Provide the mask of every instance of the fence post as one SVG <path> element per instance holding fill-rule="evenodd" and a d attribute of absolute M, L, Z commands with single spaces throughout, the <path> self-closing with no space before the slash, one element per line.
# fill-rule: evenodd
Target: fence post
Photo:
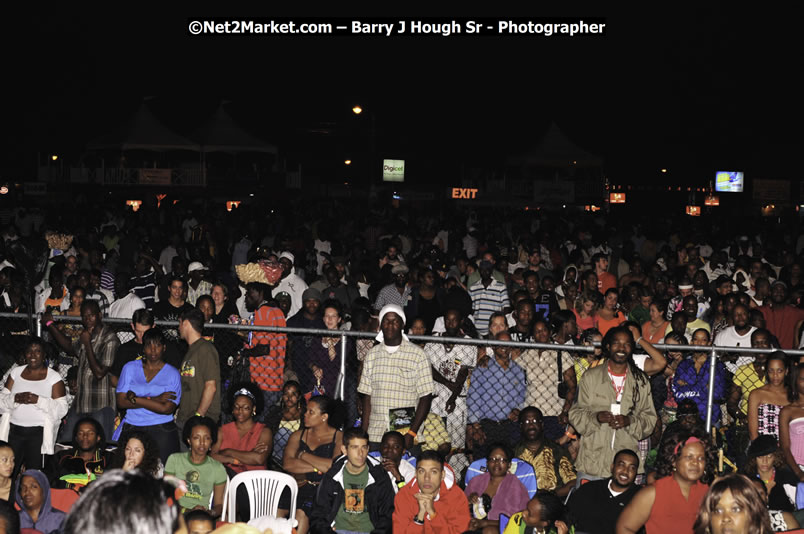
<path fill-rule="evenodd" d="M 334 397 L 344 402 L 345 396 L 344 392 L 345 388 L 345 365 L 347 354 L 347 335 L 342 334 L 340 339 L 341 345 L 341 356 L 340 369 Z"/>
<path fill-rule="evenodd" d="M 710 375 L 709 378 L 706 420 L 706 432 L 710 434 L 713 423 L 712 418 L 714 385 L 715 381 L 715 373 L 717 357 L 717 352 L 715 347 L 713 344 L 711 351 L 709 366 Z"/>

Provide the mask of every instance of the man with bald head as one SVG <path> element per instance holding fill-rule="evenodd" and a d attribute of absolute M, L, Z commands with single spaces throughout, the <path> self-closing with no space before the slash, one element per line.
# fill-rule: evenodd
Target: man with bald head
<path fill-rule="evenodd" d="M 401 307 L 391 304 L 383 307 L 379 313 L 380 331 L 376 338 L 380 343 L 372 348 L 365 357 L 363 370 L 357 391 L 364 394 L 362 427 L 368 431 L 370 442 L 377 445 L 386 431 L 409 427 L 404 436 L 406 449 L 411 448 L 419 430 L 430 410 L 434 389 L 430 361 L 423 350 L 409 341 L 403 332 L 406 318 Z"/>

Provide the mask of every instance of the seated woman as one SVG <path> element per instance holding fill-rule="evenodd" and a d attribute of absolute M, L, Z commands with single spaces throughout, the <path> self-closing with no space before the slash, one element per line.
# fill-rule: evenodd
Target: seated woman
<path fill-rule="evenodd" d="M 23 353 L 25 357 L 26 365 L 14 368 L 10 373 L 4 388 L 0 394 L 0 411 L 5 411 L 0 419 L 0 439 L 7 439 L 14 451 L 17 466 L 24 466 L 28 469 L 42 469 L 44 465 L 44 456 L 53 454 L 59 426 L 68 409 L 65 386 L 58 372 L 48 368 L 44 342 L 39 338 L 32 338 L 25 347 Z"/>
<path fill-rule="evenodd" d="M 747 452 L 747 460 L 742 472 L 750 478 L 762 480 L 766 487 L 766 491 L 768 496 L 767 500 L 771 509 L 792 512 L 796 509 L 794 504 L 788 497 L 785 487 L 796 488 L 799 480 L 785 464 L 784 455 L 773 436 L 763 434 L 751 442 Z"/>
<path fill-rule="evenodd" d="M 228 404 L 231 408 L 235 420 L 222 426 L 218 433 L 218 438 L 212 447 L 210 456 L 225 465 L 227 473 L 230 477 L 247 470 L 266 469 L 268 455 L 272 448 L 272 433 L 270 429 L 255 420 L 256 415 L 262 413 L 263 407 L 263 395 L 259 387 L 253 383 L 237 383 L 230 388 Z"/>
<path fill-rule="evenodd" d="M 496 443 L 491 446 L 487 458 L 487 472 L 472 478 L 465 490 L 471 508 L 472 518 L 469 527 L 471 531 L 495 534 L 499 532 L 499 517 L 501 513 L 509 516 L 526 508 L 529 499 L 527 490 L 515 475 L 509 472 L 513 451 L 506 445 L 502 443 Z"/>
<path fill-rule="evenodd" d="M 137 429 L 149 433 L 158 446 L 162 462 L 179 449 L 177 428 L 173 418 L 181 397 L 181 378 L 178 370 L 164 361 L 167 341 L 159 328 L 151 328 L 143 336 L 143 347 L 144 357 L 126 364 L 120 375 L 117 387 L 117 404 L 119 409 L 126 409 L 126 414 L 114 435 L 115 440 L 124 432 Z"/>
<path fill-rule="evenodd" d="M 183 431 L 183 439 L 189 447 L 189 451 L 173 453 L 168 459 L 164 471 L 166 476 L 172 476 L 185 482 L 188 491 L 178 500 L 183 512 L 195 509 L 209 509 L 215 519 L 221 515 L 227 477 L 224 465 L 212 458 L 208 454 L 212 446 L 217 440 L 217 427 L 209 417 L 194 416 L 185 423 Z"/>
<path fill-rule="evenodd" d="M 159 449 L 155 442 L 149 434 L 141 430 L 131 430 L 122 435 L 118 441 L 119 445 L 109 468 L 128 470 L 138 469 L 156 478 L 162 478 L 164 469 L 159 457 Z"/>
<path fill-rule="evenodd" d="M 40 470 L 26 470 L 18 481 L 15 493 L 17 504 L 20 508 L 20 528 L 34 529 L 44 534 L 59 532 L 66 515 L 63 511 L 53 508 L 51 504 L 50 486 L 47 478 Z"/>
<path fill-rule="evenodd" d="M 13 500 L 13 476 L 15 465 L 15 456 L 12 448 L 7 442 L 0 440 L 0 501 L 4 501 L 8 502 Z"/>
<path fill-rule="evenodd" d="M 301 387 L 299 383 L 293 380 L 288 380 L 283 387 L 280 403 L 270 408 L 264 422 L 273 433 L 273 450 L 271 456 L 271 466 L 277 469 L 282 469 L 284 452 L 291 435 L 300 429 L 302 419 L 306 410 L 306 402 L 301 392 Z"/>
<path fill-rule="evenodd" d="M 710 444 L 708 435 L 704 432 L 679 427 L 675 433 L 665 432 L 659 447 L 659 454 L 656 465 L 657 471 L 657 479 L 655 483 L 640 490 L 625 508 L 618 518 L 616 531 L 620 534 L 637 533 L 644 525 L 646 534 L 673 534 L 690 531 L 697 516 L 699 507 L 705 496 L 709 487 L 707 482 L 711 480 L 714 470 L 714 449 Z"/>
<path fill-rule="evenodd" d="M 769 514 L 764 504 L 763 497 L 747 477 L 737 474 L 729 474 L 717 480 L 711 487 L 701 505 L 693 529 L 694 534 L 771 534 L 773 530 L 770 524 Z M 681 532 L 677 527 L 676 532 Z"/>
<path fill-rule="evenodd" d="M 284 470 L 296 477 L 299 484 L 296 515 L 299 534 L 306 534 L 309 528 L 309 521 L 317 490 L 324 474 L 331 468 L 333 460 L 341 455 L 342 432 L 337 429 L 342 426 L 345 417 L 344 410 L 341 402 L 325 396 L 315 396 L 309 400 L 304 418 L 304 428 L 291 435 L 284 453 L 283 464 Z"/>

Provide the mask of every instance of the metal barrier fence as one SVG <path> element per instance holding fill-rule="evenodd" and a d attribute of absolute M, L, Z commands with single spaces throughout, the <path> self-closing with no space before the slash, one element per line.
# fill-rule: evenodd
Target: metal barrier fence
<path fill-rule="evenodd" d="M 336 345 L 340 355 L 334 389 L 325 393 L 345 401 L 350 422 L 359 417 L 361 408 L 356 391 L 363 357 L 377 333 L 337 330 L 269 327 L 207 323 L 204 335 L 211 333 L 223 363 L 222 374 L 226 363 L 230 363 L 244 344 L 243 333 L 264 332 L 287 335 L 290 343 L 286 357 L 298 382 L 309 385 L 316 380 L 304 362 L 315 345 L 311 341 L 316 338 L 338 338 Z M 506 397 L 514 396 L 510 404 L 529 405 L 515 396 L 524 394 L 530 399 L 539 398 L 554 402 L 562 402 L 554 392 L 559 375 L 524 376 L 506 378 L 502 384 L 497 373 L 480 371 L 476 368 L 455 400 L 456 408 L 447 414 L 445 395 L 450 391 L 447 386 L 437 382 L 433 410 L 447 420 L 443 429 L 436 420 L 429 431 L 435 435 L 446 431 L 455 442 L 454 432 L 462 432 L 466 422 L 474 419 L 473 408 L 494 408 L 499 414 L 507 408 Z M 423 345 L 435 369 L 449 380 L 454 380 L 461 363 L 469 362 L 473 368 L 483 356 L 483 350 L 471 350 L 471 347 L 507 347 L 524 350 L 514 362 L 523 368 L 523 354 L 532 355 L 538 351 L 560 351 L 563 358 L 568 356 L 570 366 L 580 365 L 580 355 L 595 351 L 595 346 L 577 346 L 434 336 L 409 336 L 411 341 Z M 21 351 L 21 335 L 43 335 L 37 315 L 0 313 L 0 350 L 6 360 L 0 360 L 0 371 L 12 364 Z M 713 427 L 712 408 L 718 399 L 714 399 L 716 371 L 719 353 L 737 353 L 744 355 L 770 352 L 766 349 L 712 345 L 703 348 L 709 355 L 709 380 L 705 419 L 707 432 Z M 134 338 L 128 318 L 103 318 L 104 324 L 113 327 L 122 343 Z M 664 351 L 702 352 L 702 346 L 655 344 L 655 348 Z M 176 341 L 178 321 L 156 321 L 156 325 L 163 328 L 169 340 Z M 78 326 L 82 318 L 61 315 L 53 317 L 55 322 Z M 784 350 L 789 356 L 804 357 L 804 350 Z M 457 353 L 444 348 L 449 345 L 462 347 Z M 454 417 L 450 414 L 462 409 L 467 413 Z M 479 392 L 481 377 L 485 390 Z M 471 399 L 481 398 L 480 406 Z"/>

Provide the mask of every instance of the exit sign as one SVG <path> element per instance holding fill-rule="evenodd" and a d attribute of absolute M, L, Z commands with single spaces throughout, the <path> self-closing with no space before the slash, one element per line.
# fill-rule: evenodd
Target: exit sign
<path fill-rule="evenodd" d="M 477 199 L 478 188 L 451 188 L 451 199 Z"/>

